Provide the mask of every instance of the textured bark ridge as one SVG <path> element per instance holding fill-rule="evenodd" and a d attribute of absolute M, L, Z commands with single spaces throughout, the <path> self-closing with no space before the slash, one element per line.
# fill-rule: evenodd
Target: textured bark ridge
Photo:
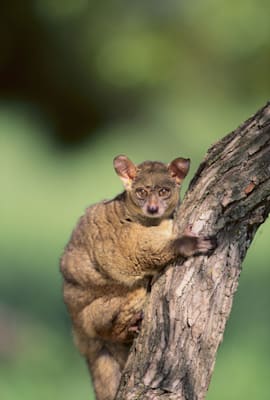
<path fill-rule="evenodd" d="M 192 181 L 176 218 L 176 229 L 181 232 L 191 225 L 193 233 L 217 237 L 218 246 L 212 255 L 195 257 L 187 260 L 180 260 L 174 265 L 169 266 L 153 286 L 149 302 L 146 309 L 141 333 L 135 342 L 124 372 L 116 400 L 163 399 L 196 400 L 205 399 L 214 366 L 216 353 L 223 336 L 226 322 L 229 316 L 241 269 L 241 265 L 257 229 L 266 219 L 270 210 L 270 102 L 233 132 L 211 147 Z"/>

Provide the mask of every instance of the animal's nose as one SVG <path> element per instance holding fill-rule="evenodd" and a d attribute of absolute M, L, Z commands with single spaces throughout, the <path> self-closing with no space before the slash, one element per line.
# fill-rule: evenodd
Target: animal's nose
<path fill-rule="evenodd" d="M 157 205 L 149 205 L 147 208 L 147 210 L 149 213 L 154 214 L 158 212 L 159 208 Z"/>

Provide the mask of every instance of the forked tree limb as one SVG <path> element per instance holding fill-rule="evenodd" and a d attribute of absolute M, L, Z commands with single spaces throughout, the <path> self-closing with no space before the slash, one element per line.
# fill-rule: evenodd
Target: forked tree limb
<path fill-rule="evenodd" d="M 153 286 L 146 310 L 141 332 L 134 344 L 124 372 L 116 400 L 166 399 L 195 400 L 205 399 L 214 366 L 217 349 L 222 339 L 225 325 L 230 313 L 234 294 L 237 288 L 242 262 L 258 228 L 266 219 L 270 210 L 270 103 L 269 103 L 233 132 L 211 147 L 192 181 L 176 217 L 176 228 L 180 234 L 190 225 L 194 233 L 206 236 L 216 236 L 218 246 L 211 256 L 200 256 L 185 260 L 179 260 L 173 265 L 169 266 Z"/>

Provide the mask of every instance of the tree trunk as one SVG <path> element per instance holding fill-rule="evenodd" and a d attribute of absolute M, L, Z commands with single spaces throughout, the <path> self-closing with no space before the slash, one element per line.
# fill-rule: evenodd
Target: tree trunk
<path fill-rule="evenodd" d="M 193 179 L 175 220 L 176 228 L 180 235 L 189 225 L 194 233 L 206 236 L 216 236 L 218 246 L 211 256 L 199 256 L 184 260 L 179 260 L 173 265 L 169 265 L 153 286 L 146 310 L 141 332 L 134 344 L 125 369 L 116 400 L 163 399 L 196 400 L 205 399 L 214 366 L 217 349 L 222 339 L 225 325 L 230 313 L 234 294 L 237 288 L 242 262 L 258 227 L 265 221 L 270 210 L 270 103 L 269 103 L 233 132 L 211 147 Z"/>

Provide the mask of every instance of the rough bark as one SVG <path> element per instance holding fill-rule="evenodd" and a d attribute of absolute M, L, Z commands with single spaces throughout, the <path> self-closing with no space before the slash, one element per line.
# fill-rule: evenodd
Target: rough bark
<path fill-rule="evenodd" d="M 213 370 L 217 350 L 223 336 L 225 325 L 230 313 L 234 294 L 237 288 L 242 262 L 258 227 L 265 221 L 270 210 L 270 103 L 269 103 L 233 132 L 211 147 L 192 181 L 176 218 L 176 228 L 180 233 L 190 225 L 195 234 L 216 236 L 218 246 L 212 255 L 195 257 L 187 260 L 179 260 L 173 265 L 169 266 L 153 286 L 146 310 L 141 333 L 135 342 L 125 369 L 116 400 L 162 399 L 201 400 L 205 398 Z"/>

